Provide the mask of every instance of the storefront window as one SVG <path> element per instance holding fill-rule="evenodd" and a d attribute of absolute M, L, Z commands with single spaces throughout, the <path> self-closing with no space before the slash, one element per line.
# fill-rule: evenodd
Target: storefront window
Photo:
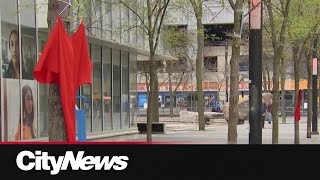
<path fill-rule="evenodd" d="M 93 45 L 91 47 L 91 55 L 93 63 L 93 110 L 93 130 L 94 132 L 98 131 L 102 131 L 102 90 L 101 86 L 102 80 L 101 82 L 102 77 L 101 70 L 101 46 Z"/>
<path fill-rule="evenodd" d="M 103 81 L 103 108 L 104 112 L 103 116 L 104 124 L 104 130 L 112 130 L 112 76 L 111 78 L 112 72 L 112 68 L 111 59 L 112 61 L 111 49 L 109 48 L 103 47 L 103 77 L 102 75 Z"/>
<path fill-rule="evenodd" d="M 15 141 L 35 139 L 48 137 L 48 114 L 50 107 L 49 100 L 49 84 L 39 84 L 33 77 L 33 71 L 44 48 L 50 31 L 46 28 L 46 22 L 43 14 L 36 16 L 35 0 L 10 0 L 5 1 L 0 1 L 1 39 L 1 86 L 1 123 L 0 140 L 9 141 Z M 136 83 L 137 79 L 136 56 L 120 49 L 112 49 L 108 47 L 102 47 L 98 45 L 89 44 L 90 57 L 93 63 L 92 84 L 82 85 L 77 93 L 86 98 L 77 100 L 78 108 L 86 111 L 86 123 L 87 133 L 121 129 L 127 129 L 135 125 L 136 119 L 136 109 L 137 105 L 136 96 Z M 130 15 L 129 11 L 120 12 L 118 5 L 104 5 L 95 0 L 95 8 L 99 8 L 95 13 L 101 16 L 102 11 L 108 12 L 106 16 L 93 26 L 101 30 L 101 26 L 102 20 L 107 20 L 103 24 L 114 30 L 119 30 L 115 34 L 114 38 L 118 40 L 122 37 L 122 41 L 129 43 L 132 38 L 129 32 L 121 34 L 120 29 L 120 19 L 125 24 L 130 25 Z M 112 34 L 109 30 L 109 33 L 100 36 L 111 38 Z M 113 14 L 117 21 L 112 25 Z M 97 34 L 103 33 L 98 30 Z M 25 128 L 28 132 L 24 131 Z"/>
<path fill-rule="evenodd" d="M 121 127 L 121 121 L 120 123 L 121 115 L 121 79 L 120 54 L 120 50 L 113 49 L 112 52 L 112 56 L 113 74 L 113 88 L 112 99 L 113 109 L 112 107 L 113 113 L 112 112 L 113 121 L 113 125 L 114 129 L 120 129 Z"/>
<path fill-rule="evenodd" d="M 129 128 L 129 119 L 130 115 L 129 106 L 129 53 L 125 51 L 121 51 L 121 64 L 122 72 L 121 70 L 122 76 L 122 84 L 121 89 L 122 93 L 121 96 L 122 112 L 121 119 L 122 129 Z"/>
<path fill-rule="evenodd" d="M 132 53 L 130 53 L 129 65 L 130 69 L 130 77 L 129 75 L 130 81 L 130 119 L 130 127 L 135 127 L 136 125 L 136 120 L 138 104 L 137 99 L 137 55 Z"/>

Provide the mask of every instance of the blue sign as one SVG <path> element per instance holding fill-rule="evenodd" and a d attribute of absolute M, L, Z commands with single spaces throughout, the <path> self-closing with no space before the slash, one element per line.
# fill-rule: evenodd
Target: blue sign
<path fill-rule="evenodd" d="M 138 106 L 142 108 L 143 108 L 145 103 L 147 103 L 147 95 L 143 94 L 140 94 L 138 98 Z"/>

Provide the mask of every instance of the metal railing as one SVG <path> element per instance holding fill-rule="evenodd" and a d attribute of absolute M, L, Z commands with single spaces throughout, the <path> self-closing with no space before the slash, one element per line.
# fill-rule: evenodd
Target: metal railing
<path fill-rule="evenodd" d="M 286 115 L 289 116 L 294 116 L 295 111 L 294 102 L 291 100 L 286 100 L 285 103 L 285 107 Z M 197 112 L 197 106 L 191 106 L 189 107 L 174 107 L 173 110 L 173 115 L 177 117 L 178 116 L 180 115 L 180 111 L 183 110 Z M 160 107 L 159 110 L 159 116 L 170 116 L 170 107 Z M 306 116 L 307 114 L 307 100 L 302 100 L 300 110 L 300 112 L 302 116 Z M 137 109 L 137 115 L 140 116 L 146 116 L 147 114 L 147 109 L 145 108 L 141 108 Z M 212 110 L 211 109 L 210 107 L 205 107 L 205 111 L 207 112 Z M 280 114 L 281 110 L 281 101 L 279 101 L 279 109 L 278 111 Z"/>
<path fill-rule="evenodd" d="M 174 107 L 173 110 L 173 115 L 176 117 L 180 116 L 180 111 L 183 110 L 195 112 L 197 112 L 197 107 Z M 170 116 L 170 108 L 168 107 L 160 107 L 159 110 L 159 116 L 166 116 L 164 117 Z M 137 116 L 143 117 L 147 115 L 147 109 L 145 108 L 139 108 L 137 111 Z M 205 112 L 210 112 L 211 110 L 211 108 L 207 107 L 204 108 Z"/>

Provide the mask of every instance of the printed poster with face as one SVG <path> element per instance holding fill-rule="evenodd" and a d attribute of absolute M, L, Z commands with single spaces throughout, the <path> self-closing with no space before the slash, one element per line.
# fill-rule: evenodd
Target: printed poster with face
<path fill-rule="evenodd" d="M 20 99 L 19 84 L 19 80 L 17 79 L 3 79 L 3 99 L 4 103 L 3 104 L 4 119 L 3 125 L 4 123 L 4 141 L 14 141 L 15 139 L 14 135 L 15 135 L 16 130 L 20 120 Z"/>
<path fill-rule="evenodd" d="M 38 137 L 37 129 L 38 125 L 37 112 L 37 85 L 35 81 L 29 80 L 21 80 L 21 90 L 19 87 L 19 80 L 11 79 L 4 79 L 4 115 L 5 141 L 12 141 L 29 140 L 34 139 Z"/>

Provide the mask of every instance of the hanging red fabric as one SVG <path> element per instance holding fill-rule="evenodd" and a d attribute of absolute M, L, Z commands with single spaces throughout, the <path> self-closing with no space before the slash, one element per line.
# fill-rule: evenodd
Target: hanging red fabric
<path fill-rule="evenodd" d="M 300 88 L 298 95 L 298 100 L 297 105 L 295 111 L 295 120 L 298 121 L 300 120 L 300 109 L 302 97 L 302 91 Z"/>
<path fill-rule="evenodd" d="M 65 30 L 61 17 L 59 16 L 57 21 L 50 35 L 38 62 L 33 72 L 34 78 L 40 83 L 59 84 L 61 100 L 65 123 L 68 142 L 76 142 L 75 114 L 76 92 L 80 85 L 87 84 L 91 84 L 92 78 L 91 76 L 92 72 L 92 62 L 89 56 L 87 39 L 86 38 L 85 29 L 83 21 L 80 24 L 77 30 L 73 35 L 69 35 Z"/>

